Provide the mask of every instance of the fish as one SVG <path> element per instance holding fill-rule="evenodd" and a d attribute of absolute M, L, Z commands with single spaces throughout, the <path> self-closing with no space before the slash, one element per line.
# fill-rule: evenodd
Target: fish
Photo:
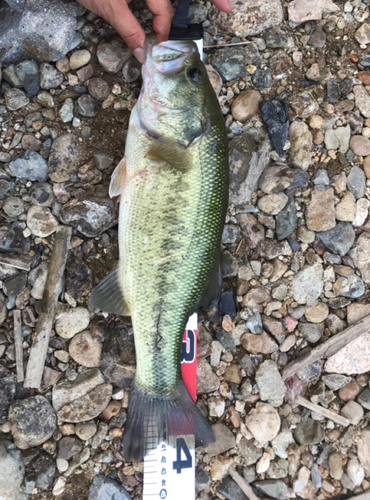
<path fill-rule="evenodd" d="M 120 196 L 120 202 L 118 226 L 119 258 L 117 269 L 112 272 L 93 290 L 90 299 L 91 307 L 132 318 L 136 356 L 136 373 L 132 383 L 123 440 L 123 454 L 126 460 L 141 460 L 147 452 L 147 443 L 150 438 L 153 445 L 168 441 L 170 435 L 195 434 L 196 444 L 205 446 L 214 440 L 213 430 L 190 396 L 181 378 L 180 357 L 183 334 L 189 315 L 218 299 L 221 291 L 222 281 L 220 260 L 221 240 L 228 202 L 228 155 L 226 129 L 218 100 L 194 41 L 165 41 L 159 43 L 149 35 L 145 48 L 145 59 L 142 69 L 143 83 L 138 100 L 131 112 L 125 147 L 125 155 L 113 172 L 109 190 L 111 197 Z"/>

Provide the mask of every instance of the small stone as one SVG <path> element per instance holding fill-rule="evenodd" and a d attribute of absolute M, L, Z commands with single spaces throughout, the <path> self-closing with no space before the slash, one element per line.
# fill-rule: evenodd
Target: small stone
<path fill-rule="evenodd" d="M 343 375 L 331 374 L 327 375 L 323 375 L 322 379 L 326 386 L 331 390 L 336 391 L 351 382 L 351 378 Z"/>
<path fill-rule="evenodd" d="M 222 494 L 224 498 L 231 498 L 234 500 L 245 500 L 245 496 L 242 490 L 232 478 L 228 475 L 217 488 L 217 491 Z M 197 480 L 197 487 L 199 490 L 198 481 L 198 477 Z"/>
<path fill-rule="evenodd" d="M 78 423 L 76 426 L 76 434 L 82 441 L 86 441 L 93 437 L 96 433 L 97 431 L 97 427 L 94 421 L 90 421 L 92 422 L 86 422 Z"/>
<path fill-rule="evenodd" d="M 294 346 L 296 342 L 296 338 L 294 334 L 292 334 L 287 337 L 280 346 L 279 348 L 281 352 L 287 352 Z"/>
<path fill-rule="evenodd" d="M 221 418 L 224 413 L 225 409 L 225 401 L 221 396 L 217 396 L 215 397 L 211 397 L 208 399 L 208 403 L 209 415 L 213 417 Z"/>
<path fill-rule="evenodd" d="M 211 426 L 215 436 L 215 442 L 211 443 L 206 449 L 206 453 L 211 457 L 219 455 L 230 449 L 234 448 L 236 443 L 235 438 L 233 434 L 226 425 L 221 423 L 217 423 Z"/>
<path fill-rule="evenodd" d="M 354 154 L 361 156 L 365 156 L 370 155 L 370 140 L 366 137 L 362 135 L 353 135 L 350 141 L 350 147 Z M 355 168 L 360 168 L 358 167 L 352 167 Z"/>
<path fill-rule="evenodd" d="M 59 336 L 65 339 L 71 339 L 75 335 L 80 332 L 84 330 L 88 327 L 90 320 L 90 315 L 89 310 L 81 307 L 77 307 L 69 310 L 63 313 L 58 317 L 56 321 L 55 326 L 56 331 Z"/>
<path fill-rule="evenodd" d="M 366 188 L 366 177 L 363 170 L 359 167 L 355 166 L 352 167 L 348 176 L 347 183 L 348 188 L 350 192 L 354 195 L 356 199 L 362 198 L 364 196 Z M 369 145 L 370 147 L 370 140 Z"/>
<path fill-rule="evenodd" d="M 295 440 L 301 445 L 310 444 L 317 444 L 323 441 L 325 434 L 324 430 L 320 423 L 316 420 L 310 418 L 304 423 L 300 422 L 297 426 L 293 431 Z"/>
<path fill-rule="evenodd" d="M 357 458 L 351 458 L 348 460 L 347 467 L 347 473 L 352 482 L 355 487 L 361 485 L 364 479 L 365 475 L 364 469 L 363 468 L 360 464 Z"/>
<path fill-rule="evenodd" d="M 347 127 L 339 127 L 335 130 L 331 129 L 326 130 L 325 135 L 325 145 L 328 150 L 337 150 L 344 154 L 348 151 L 349 144 L 351 136 L 351 132 L 350 125 L 345 126 Z"/>
<path fill-rule="evenodd" d="M 360 45 L 366 45 L 370 43 L 370 24 L 364 23 L 358 28 L 354 35 L 356 39 Z"/>
<path fill-rule="evenodd" d="M 40 89 L 40 76 L 38 66 L 35 61 L 26 60 L 20 62 L 16 67 L 16 72 L 28 96 L 35 96 Z"/>
<path fill-rule="evenodd" d="M 306 221 L 308 229 L 315 231 L 326 231 L 335 227 L 335 222 L 334 192 L 332 188 L 324 187 L 326 188 L 320 186 L 313 189 L 311 196 L 311 201 L 308 203 Z"/>
<path fill-rule="evenodd" d="M 332 453 L 329 457 L 329 471 L 330 475 L 333 479 L 340 480 L 342 476 L 343 473 L 342 460 L 341 456 L 337 453 Z"/>
<path fill-rule="evenodd" d="M 324 13 L 334 13 L 338 11 L 339 7 L 332 2 L 332 0 L 320 0 L 316 1 L 314 5 L 309 5 L 303 0 L 295 0 L 289 3 L 288 7 L 288 11 L 289 21 L 295 24 L 300 24 L 308 21 L 315 20 L 320 21 Z"/>
<path fill-rule="evenodd" d="M 294 177 L 294 169 L 288 167 L 282 166 L 273 166 L 267 168 L 264 170 L 259 182 L 259 187 L 263 192 L 268 194 L 282 192 L 292 184 Z"/>
<path fill-rule="evenodd" d="M 276 365 L 273 361 L 267 360 L 260 365 L 256 373 L 256 382 L 259 389 L 260 397 L 262 401 L 266 401 L 275 407 L 280 406 L 283 404 L 284 397 L 286 389 L 283 381 Z"/>
<path fill-rule="evenodd" d="M 310 305 L 315 303 L 315 302 L 323 291 L 323 268 L 321 264 L 317 263 L 311 266 L 307 266 L 296 274 L 293 279 L 291 292 L 294 299 L 300 304 L 306 304 Z"/>
<path fill-rule="evenodd" d="M 122 77 L 125 82 L 130 83 L 135 82 L 140 77 L 141 73 L 141 66 L 134 56 L 128 59 L 128 60 L 124 65 L 123 69 L 122 70 Z"/>
<path fill-rule="evenodd" d="M 362 233 L 357 240 L 355 245 L 353 249 L 351 250 L 350 255 L 353 260 L 355 265 L 359 269 L 362 278 L 365 283 L 370 283 L 370 234 L 366 233 Z"/>
<path fill-rule="evenodd" d="M 18 448 L 23 449 L 27 449 L 41 444 L 48 440 L 52 435 L 56 428 L 56 416 L 54 411 L 47 399 L 40 395 L 15 401 L 11 406 L 9 412 L 9 419 L 14 440 Z"/>
<path fill-rule="evenodd" d="M 64 134 L 59 136 L 54 141 L 50 153 L 48 162 L 49 174 L 52 181 L 57 183 L 69 181 L 71 174 L 76 173 L 84 157 L 84 151 L 76 137 L 71 134 Z"/>
<path fill-rule="evenodd" d="M 364 333 L 363 335 L 351 342 L 334 355 L 328 358 L 325 364 L 325 371 L 331 373 L 339 373 L 351 375 L 365 373 L 370 370 L 370 333 Z"/>
<path fill-rule="evenodd" d="M 53 88 L 57 88 L 62 83 L 64 78 L 63 74 L 59 71 L 52 65 L 48 63 L 42 63 L 40 66 L 40 87 L 43 89 L 48 90 Z"/>
<path fill-rule="evenodd" d="M 31 188 L 29 194 L 31 198 L 31 202 L 35 205 L 47 207 L 51 207 L 54 201 L 54 197 L 53 190 L 50 184 L 46 183 L 34 183 Z"/>
<path fill-rule="evenodd" d="M 69 353 L 73 360 L 79 364 L 86 367 L 98 367 L 100 364 L 100 359 L 102 344 L 97 340 L 87 331 L 76 334 L 73 338 L 70 343 L 69 348 Z"/>
<path fill-rule="evenodd" d="M 210 393 L 215 391 L 219 388 L 220 382 L 217 376 L 213 371 L 211 367 L 208 362 L 204 359 L 199 361 L 197 369 L 197 394 L 205 394 Z"/>
<path fill-rule="evenodd" d="M 56 464 L 58 471 L 63 473 L 64 472 L 68 469 L 69 465 L 67 460 L 59 458 L 56 459 Z"/>
<path fill-rule="evenodd" d="M 262 338 L 258 335 L 257 335 L 246 333 L 241 338 L 241 342 L 244 348 L 248 352 L 252 354 L 257 354 L 261 353 L 262 349 Z"/>
<path fill-rule="evenodd" d="M 86 65 L 90 61 L 91 57 L 91 55 L 89 51 L 85 49 L 81 49 L 83 50 L 77 50 L 73 52 L 69 59 L 70 66 L 71 70 L 76 70 Z"/>
<path fill-rule="evenodd" d="M 124 45 L 123 41 L 119 39 L 114 39 L 109 42 L 103 41 L 98 45 L 97 52 L 97 57 L 100 64 L 108 73 L 116 73 L 123 68 L 123 66 L 127 60 L 131 57 L 131 53 L 128 48 Z"/>
<path fill-rule="evenodd" d="M 358 395 L 360 391 L 360 388 L 358 384 L 354 381 L 352 381 L 340 389 L 338 394 L 340 399 L 345 402 L 354 400 Z"/>
<path fill-rule="evenodd" d="M 341 295 L 342 296 L 350 298 L 358 298 L 365 294 L 365 286 L 363 280 L 355 274 L 353 274 L 347 277 L 339 277 L 334 284 L 334 291 L 337 296 Z"/>
<path fill-rule="evenodd" d="M 57 70 L 61 72 L 62 73 L 67 73 L 71 70 L 68 57 L 65 56 L 60 59 L 55 63 L 56 65 Z"/>
<path fill-rule="evenodd" d="M 89 92 L 94 98 L 100 101 L 102 101 L 107 98 L 110 94 L 110 87 L 108 83 L 104 80 L 100 78 L 91 78 L 88 82 L 88 86 Z"/>
<path fill-rule="evenodd" d="M 0 425 L 6 422 L 8 417 L 8 413 L 9 407 L 15 398 L 16 390 L 16 378 L 14 374 L 2 365 L 0 365 Z M 5 304 L 4 307 L 5 310 Z"/>
<path fill-rule="evenodd" d="M 30 271 L 28 277 L 28 283 L 32 286 L 31 293 L 32 297 L 38 300 L 42 299 L 48 272 L 48 266 L 47 262 L 43 261 L 40 265 Z"/>
<path fill-rule="evenodd" d="M 130 494 L 127 491 L 122 485 L 110 477 L 103 475 L 96 475 L 93 480 L 90 488 L 88 500 L 106 500 L 110 499 L 119 500 L 130 500 L 131 498 Z"/>
<path fill-rule="evenodd" d="M 355 240 L 355 233 L 351 224 L 350 223 L 340 222 L 333 228 L 326 231 L 322 232 L 317 235 L 320 240 L 325 246 L 329 250 L 334 253 L 342 257 L 347 254 L 351 247 L 352 247 Z"/>
<path fill-rule="evenodd" d="M 284 207 L 288 203 L 288 198 L 285 194 L 280 192 L 281 193 L 272 193 L 261 197 L 258 201 L 258 205 L 259 209 L 268 214 L 273 215 L 277 215 Z"/>
<path fill-rule="evenodd" d="M 272 77 L 271 70 L 269 69 L 257 69 L 252 75 L 252 81 L 255 87 L 259 88 L 260 89 L 266 89 L 271 87 L 272 83 Z"/>
<path fill-rule="evenodd" d="M 278 500 L 286 500 L 288 497 L 288 488 L 284 481 L 280 479 L 268 479 L 261 481 L 255 481 L 253 484 L 257 491 L 271 498 Z"/>
<path fill-rule="evenodd" d="M 0 442 L 0 460 L 2 472 L 0 476 L 0 497 L 5 500 L 25 500 L 26 497 L 21 486 L 23 482 L 25 473 L 25 466 L 20 451 L 18 450 L 2 435 Z"/>
<path fill-rule="evenodd" d="M 103 410 L 102 415 L 106 420 L 109 420 L 118 414 L 122 408 L 122 401 L 113 400 L 111 401 L 110 401 L 106 408 Z"/>
<path fill-rule="evenodd" d="M 362 466 L 365 470 L 366 474 L 369 475 L 370 473 L 370 430 L 364 429 L 361 434 L 358 438 L 357 445 L 357 454 L 359 459 Z"/>
<path fill-rule="evenodd" d="M 319 324 L 305 323 L 300 322 L 299 325 L 299 331 L 301 332 L 308 342 L 312 343 L 316 343 L 320 340 L 323 335 L 324 331 L 324 325 L 323 323 Z"/>
<path fill-rule="evenodd" d="M 343 407 L 341 411 L 341 415 L 349 420 L 352 425 L 356 425 L 360 422 L 364 415 L 364 411 L 361 405 L 356 402 L 352 400 L 349 400 Z"/>
<path fill-rule="evenodd" d="M 271 99 L 266 101 L 261 102 L 260 105 L 263 120 L 267 128 L 271 140 L 276 150 L 280 157 L 284 157 L 284 147 L 288 138 L 289 124 L 289 119 L 288 106 L 286 100 Z"/>
<path fill-rule="evenodd" d="M 341 199 L 341 201 L 336 205 L 335 210 L 335 216 L 337 220 L 342 221 L 349 222 L 353 222 L 355 218 L 356 210 L 356 200 L 351 191 L 347 191 Z"/>
<path fill-rule="evenodd" d="M 288 448 L 290 445 L 295 443 L 292 433 L 287 430 L 279 433 L 271 442 L 272 447 L 276 455 L 281 458 L 284 459 L 288 458 Z"/>
<path fill-rule="evenodd" d="M 270 404 L 257 402 L 256 408 L 251 409 L 246 418 L 245 424 L 257 442 L 259 447 L 263 447 L 268 442 L 275 438 L 280 429 L 280 418 L 276 409 L 272 406 Z"/>
<path fill-rule="evenodd" d="M 68 123 L 72 121 L 74 116 L 74 103 L 72 99 L 71 98 L 67 98 L 64 102 L 61 108 L 59 109 L 58 114 L 60 118 L 63 123 Z"/>
<path fill-rule="evenodd" d="M 352 303 L 347 309 L 347 319 L 348 325 L 350 325 L 358 321 L 359 321 L 365 317 L 369 314 L 370 314 L 370 304 L 362 304 Z"/>
<path fill-rule="evenodd" d="M 306 307 L 305 314 L 307 321 L 308 321 L 312 323 L 320 323 L 324 321 L 327 317 L 329 313 L 329 309 L 327 305 L 321 302 L 311 307 Z"/>
<path fill-rule="evenodd" d="M 312 152 L 311 154 L 313 144 L 312 139 L 312 135 L 306 123 L 302 122 L 294 121 L 289 128 L 289 139 L 291 144 L 290 157 L 291 161 L 293 165 L 306 171 L 311 163 Z"/>
<path fill-rule="evenodd" d="M 8 88 L 5 92 L 4 96 L 5 98 L 5 103 L 7 107 L 11 111 L 15 111 L 29 104 L 30 100 L 22 90 L 15 88 Z"/>
<path fill-rule="evenodd" d="M 295 112 L 296 116 L 302 118 L 306 118 L 318 112 L 318 105 L 316 100 L 309 91 L 304 91 L 299 93 L 293 94 L 289 100 L 289 103 Z"/>
<path fill-rule="evenodd" d="M 357 400 L 361 405 L 364 408 L 368 410 L 370 409 L 370 389 L 368 388 L 366 388 L 359 396 Z"/>
<path fill-rule="evenodd" d="M 356 208 L 355 217 L 352 223 L 354 227 L 361 227 L 365 222 L 369 214 L 370 201 L 365 198 L 360 198 L 356 203 Z"/>
<path fill-rule="evenodd" d="M 5 200 L 2 207 L 5 213 L 10 217 L 17 217 L 23 213 L 25 209 L 24 204 L 22 199 L 14 196 L 11 196 Z"/>
<path fill-rule="evenodd" d="M 49 208 L 42 207 L 33 205 L 35 206 L 31 206 L 27 214 L 27 225 L 31 232 L 33 234 L 40 237 L 46 237 L 50 235 L 55 232 L 58 227 L 58 221 L 51 212 Z"/>
<path fill-rule="evenodd" d="M 93 97 L 87 94 L 85 94 L 78 98 L 76 102 L 76 111 L 80 113 L 82 116 L 87 117 L 93 117 L 97 114 L 98 110 L 98 104 L 97 100 Z"/>
<path fill-rule="evenodd" d="M 47 176 L 47 163 L 45 159 L 38 153 L 34 151 L 27 151 L 20 155 L 14 160 L 9 163 L 9 168 L 13 176 L 22 179 L 33 181 L 42 181 L 46 180 Z"/>
<path fill-rule="evenodd" d="M 261 100 L 261 95 L 258 91 L 254 90 L 250 90 L 245 92 L 240 93 L 235 99 L 232 105 L 231 110 L 233 118 L 241 123 L 245 122 L 254 116 L 259 113 L 259 104 Z"/>
<path fill-rule="evenodd" d="M 312 178 L 312 182 L 316 185 L 324 185 L 326 186 L 330 184 L 330 180 L 327 171 L 324 169 L 318 169 Z"/>

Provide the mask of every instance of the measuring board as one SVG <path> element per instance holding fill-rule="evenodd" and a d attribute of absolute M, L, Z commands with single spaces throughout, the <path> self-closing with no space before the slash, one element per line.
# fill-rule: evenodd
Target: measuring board
<path fill-rule="evenodd" d="M 195 498 L 195 440 L 194 435 L 184 435 L 182 436 L 170 436 L 169 443 L 162 442 L 155 448 L 150 450 L 144 459 L 144 473 L 143 500 L 163 499 L 172 500 L 191 500 Z M 196 400 L 197 341 L 197 314 L 195 313 L 188 320 L 183 338 L 181 356 L 181 368 L 183 380 L 192 398 Z M 150 441 L 148 444 L 150 449 Z"/>

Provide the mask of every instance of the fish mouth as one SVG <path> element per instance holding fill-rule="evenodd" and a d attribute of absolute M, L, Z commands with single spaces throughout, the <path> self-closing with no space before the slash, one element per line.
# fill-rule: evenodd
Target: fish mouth
<path fill-rule="evenodd" d="M 145 58 L 144 66 L 154 65 L 156 71 L 169 76 L 177 74 L 182 70 L 184 62 L 190 54 L 198 52 L 197 46 L 193 41 L 183 40 L 169 40 L 159 43 L 155 35 L 152 34 L 147 36 L 144 50 Z"/>

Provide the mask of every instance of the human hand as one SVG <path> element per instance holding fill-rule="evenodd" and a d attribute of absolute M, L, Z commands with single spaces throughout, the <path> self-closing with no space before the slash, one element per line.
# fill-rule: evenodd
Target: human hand
<path fill-rule="evenodd" d="M 78 0 L 84 7 L 103 18 L 116 29 L 138 60 L 143 63 L 144 55 L 144 50 L 145 34 L 139 22 L 135 17 L 128 6 L 131 0 Z M 146 0 L 147 5 L 153 14 L 153 30 L 159 41 L 163 41 L 167 39 L 170 30 L 173 13 L 170 0 Z M 227 13 L 232 11 L 232 6 L 229 0 L 213 0 L 214 5 L 220 10 Z"/>

